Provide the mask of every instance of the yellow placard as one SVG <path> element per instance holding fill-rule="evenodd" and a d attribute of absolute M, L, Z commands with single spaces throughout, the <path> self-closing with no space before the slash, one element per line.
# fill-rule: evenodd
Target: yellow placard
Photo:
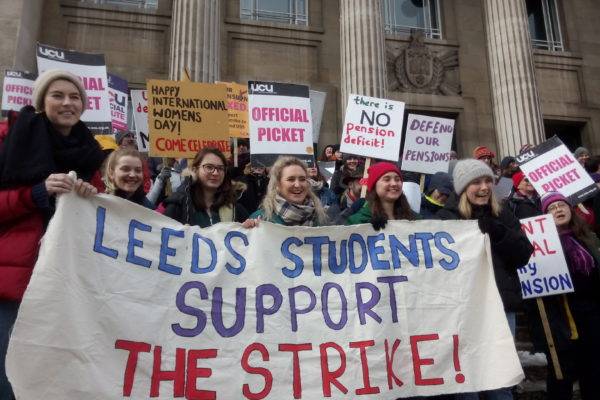
<path fill-rule="evenodd" d="M 147 80 L 148 117 L 150 140 L 150 148 L 149 152 L 151 156 L 193 158 L 198 151 L 206 147 L 215 147 L 224 152 L 229 152 L 229 130 L 227 104 L 227 91 L 224 85 L 200 83 L 185 81 Z"/>
<path fill-rule="evenodd" d="M 240 84 L 232 82 L 227 82 L 227 105 L 229 117 L 229 135 L 232 137 L 245 138 L 249 138 L 248 119 L 248 89 L 247 85 Z"/>

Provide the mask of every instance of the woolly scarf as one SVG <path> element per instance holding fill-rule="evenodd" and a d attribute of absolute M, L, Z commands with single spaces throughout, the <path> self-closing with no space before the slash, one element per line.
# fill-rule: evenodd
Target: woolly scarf
<path fill-rule="evenodd" d="M 22 109 L 18 119 L 5 140 L 0 155 L 0 187 L 5 188 L 36 184 L 43 181 L 52 173 L 67 173 L 71 170 L 75 170 L 80 178 L 89 181 L 102 164 L 105 156 L 89 129 L 80 121 L 73 127 L 69 135 L 65 136 L 56 131 L 44 113 L 36 113 L 32 107 L 28 106 Z"/>
<path fill-rule="evenodd" d="M 595 262 L 592 256 L 586 248 L 579 243 L 571 230 L 566 230 L 564 231 L 560 231 L 560 240 L 569 266 L 572 273 L 580 275 L 590 276 L 595 265 Z"/>
<path fill-rule="evenodd" d="M 321 181 L 319 181 L 309 178 L 308 181 L 311 188 L 314 193 L 319 193 L 323 187 L 323 182 Z"/>
<path fill-rule="evenodd" d="M 313 220 L 315 216 L 315 207 L 313 201 L 309 199 L 303 204 L 294 204 L 289 202 L 279 195 L 276 195 L 275 202 L 275 213 L 282 218 L 286 225 L 293 225 L 312 226 L 314 225 Z"/>

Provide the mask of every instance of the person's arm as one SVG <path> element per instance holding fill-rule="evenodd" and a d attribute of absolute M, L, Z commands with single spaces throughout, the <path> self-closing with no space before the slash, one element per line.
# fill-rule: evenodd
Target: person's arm
<path fill-rule="evenodd" d="M 6 223 L 32 213 L 49 205 L 49 197 L 47 192 L 43 183 L 28 187 L 21 187 L 17 188 L 0 190 L 0 223 Z"/>

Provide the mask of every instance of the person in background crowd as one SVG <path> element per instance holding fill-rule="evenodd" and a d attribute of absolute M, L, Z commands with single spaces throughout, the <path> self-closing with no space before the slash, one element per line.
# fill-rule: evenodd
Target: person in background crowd
<path fill-rule="evenodd" d="M 534 188 L 522 171 L 519 171 L 512 176 L 513 184 L 513 191 L 505 203 L 507 207 L 511 210 L 516 219 L 521 219 L 541 215 L 541 206 L 539 196 Z"/>
<path fill-rule="evenodd" d="M 240 198 L 239 202 L 244 206 L 249 213 L 253 213 L 257 210 L 265 195 L 269 182 L 269 178 L 266 172 L 266 168 L 262 166 L 252 166 L 249 161 L 245 166 L 243 176 L 238 177 L 238 181 L 243 183 L 246 185 L 246 189 Z"/>
<path fill-rule="evenodd" d="M 456 151 L 452 150 L 450 152 L 450 161 L 454 160 L 458 160 L 458 155 Z"/>
<path fill-rule="evenodd" d="M 308 168 L 308 181 L 312 191 L 320 199 L 321 203 L 326 210 L 332 205 L 337 203 L 338 198 L 328 186 L 325 179 L 319 170 L 320 169 L 316 166 Z"/>
<path fill-rule="evenodd" d="M 574 291 L 565 295 L 545 296 L 543 299 L 564 379 L 558 381 L 552 368 L 552 363 L 548 361 L 547 386 L 547 395 L 550 400 L 567 400 L 573 398 L 573 385 L 578 379 L 582 400 L 600 399 L 600 346 L 600 331 L 600 240 L 575 214 L 568 199 L 556 192 L 548 192 L 541 198 L 542 212 L 551 214 L 559 232 L 560 240 L 574 287 Z M 530 307 L 534 311 L 527 314 L 530 322 L 532 340 L 536 349 L 544 351 L 550 361 L 550 356 L 537 307 Z"/>
<path fill-rule="evenodd" d="M 137 150 L 129 148 L 121 148 L 109 154 L 111 155 L 107 159 L 103 178 L 106 188 L 106 193 L 114 195 L 150 209 L 154 209 L 154 204 L 147 199 L 142 187 L 143 181 L 143 169 L 142 164 L 143 160 L 141 155 Z"/>
<path fill-rule="evenodd" d="M 333 144 L 334 158 L 337 161 L 342 161 L 343 159 L 343 155 L 341 151 L 340 150 L 340 146 L 339 144 L 335 144 L 334 146 Z"/>
<path fill-rule="evenodd" d="M 359 200 L 361 193 L 362 188 L 361 181 L 363 177 L 364 173 L 362 168 L 358 168 L 344 177 L 342 183 L 347 186 L 342 194 L 340 202 L 340 208 L 342 211 L 353 206 L 354 203 Z"/>
<path fill-rule="evenodd" d="M 501 175 L 502 177 L 511 178 L 519 169 L 518 164 L 516 158 L 511 156 L 508 156 L 503 158 L 500 164 Z"/>
<path fill-rule="evenodd" d="M 504 306 L 510 328 L 514 338 L 516 326 L 516 311 L 521 308 L 521 297 L 517 269 L 527 263 L 533 251 L 531 244 L 520 228 L 520 223 L 507 208 L 502 208 L 497 201 L 493 191 L 494 175 L 489 165 L 479 160 L 467 159 L 458 162 L 454 169 L 453 178 L 455 194 L 449 198 L 443 209 L 438 212 L 437 216 L 444 220 L 477 220 L 482 233 L 490 235 L 493 267 L 496 281 Z M 512 399 L 511 387 L 485 392 L 485 399 Z M 477 392 L 457 395 L 457 399 L 479 399 Z"/>
<path fill-rule="evenodd" d="M 80 119 L 87 103 L 86 92 L 79 78 L 71 73 L 60 70 L 48 70 L 40 75 L 34 83 L 33 94 L 33 106 L 24 107 L 0 147 L 0 360 L 0 399 L 11 399 L 14 395 L 5 374 L 4 364 L 10 330 L 15 321 L 20 302 L 30 278 L 37 258 L 40 240 L 54 211 L 55 196 L 72 191 L 86 198 L 97 193 L 97 189 L 88 182 L 101 166 L 105 156 L 92 134 Z M 80 179 L 74 180 L 67 174 L 74 170 Z"/>
<path fill-rule="evenodd" d="M 329 224 L 323 207 L 319 199 L 310 188 L 308 180 L 308 168 L 304 162 L 294 157 L 285 156 L 279 158 L 271 168 L 268 189 L 259 209 L 242 225 L 247 228 L 256 227 L 261 219 L 273 223 L 291 226 L 320 226 Z"/>
<path fill-rule="evenodd" d="M 590 153 L 588 149 L 584 147 L 578 147 L 573 153 L 574 156 L 577 160 L 582 166 L 585 166 L 585 162 L 590 158 Z"/>
<path fill-rule="evenodd" d="M 347 187 L 344 183 L 344 178 L 359 169 L 360 158 L 358 156 L 347 154 L 343 158 L 343 165 L 338 169 L 334 173 L 331 182 L 331 188 L 334 193 L 339 197 L 345 191 Z"/>
<path fill-rule="evenodd" d="M 319 161 L 336 161 L 336 158 L 334 154 L 334 149 L 333 145 L 327 145 L 323 150 L 320 157 L 319 156 Z"/>
<path fill-rule="evenodd" d="M 115 134 L 115 138 L 117 145 L 121 148 L 125 148 L 136 149 L 137 151 L 137 145 L 135 137 L 135 135 L 133 132 L 125 131 L 119 131 Z"/>
<path fill-rule="evenodd" d="M 494 163 L 495 153 L 485 146 L 477 146 L 473 151 L 473 158 L 481 161 L 488 165 L 493 171 L 495 177 L 500 177 L 500 170 L 498 166 Z"/>
<path fill-rule="evenodd" d="M 167 158 L 164 166 L 162 166 L 161 171 L 156 178 L 150 190 L 147 194 L 146 197 L 150 203 L 156 207 L 167 197 L 178 189 L 182 182 L 182 171 L 181 164 L 178 160 L 171 158 Z M 170 186 L 167 193 L 167 182 Z"/>
<path fill-rule="evenodd" d="M 222 152 L 213 148 L 204 148 L 197 153 L 191 165 L 191 176 L 186 177 L 178 189 L 164 201 L 165 209 L 165 214 L 183 224 L 193 225 L 205 228 L 220 222 L 242 222 L 247 219 L 248 214 L 244 207 L 236 201 L 234 188 L 227 172 L 227 161 Z"/>
<path fill-rule="evenodd" d="M 412 220 L 419 219 L 419 216 L 411 210 L 405 195 L 402 191 L 402 177 L 401 172 L 395 164 L 388 162 L 380 162 L 368 168 L 367 189 L 367 200 L 360 210 L 348 218 L 347 223 L 350 225 L 366 223 L 371 223 L 375 230 L 384 229 L 389 220 Z"/>
<path fill-rule="evenodd" d="M 519 150 L 519 155 L 521 155 L 529 151 L 535 147 L 536 146 L 534 146 L 530 144 L 524 144 Z"/>
<path fill-rule="evenodd" d="M 434 218 L 437 212 L 443 208 L 453 190 L 452 178 L 449 174 L 442 172 L 437 172 L 431 176 L 429 184 L 425 193 L 422 194 L 421 205 L 419 213 L 424 219 L 430 219 Z"/>
<path fill-rule="evenodd" d="M 595 174 L 599 174 L 600 172 L 600 156 L 592 156 L 585 161 L 584 167 L 586 170 L 590 175 Z"/>

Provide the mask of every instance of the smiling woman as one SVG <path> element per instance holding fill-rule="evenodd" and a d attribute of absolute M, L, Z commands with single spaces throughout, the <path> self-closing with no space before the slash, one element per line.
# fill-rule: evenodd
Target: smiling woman
<path fill-rule="evenodd" d="M 143 188 L 143 163 L 141 154 L 136 149 L 121 148 L 111 153 L 112 154 L 107 158 L 103 180 L 106 186 L 106 193 L 112 194 L 148 208 L 154 208 L 150 202 L 146 199 L 146 195 Z"/>

